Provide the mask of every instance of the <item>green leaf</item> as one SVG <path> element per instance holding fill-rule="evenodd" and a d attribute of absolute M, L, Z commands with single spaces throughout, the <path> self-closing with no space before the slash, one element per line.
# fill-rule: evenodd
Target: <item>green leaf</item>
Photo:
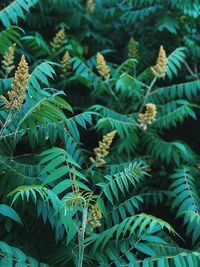
<path fill-rule="evenodd" d="M 54 182 L 52 181 L 57 181 L 55 180 L 62 178 L 60 177 L 66 176 L 69 171 L 70 168 L 66 166 L 62 166 L 62 167 L 56 170 L 44 180 L 43 185 L 44 185 Z"/>
<path fill-rule="evenodd" d="M 138 244 L 134 244 L 134 247 L 138 250 L 144 254 L 154 257 L 156 256 L 156 254 L 150 247 L 143 243 L 136 243 Z"/>
<path fill-rule="evenodd" d="M 1 215 L 6 216 L 21 224 L 22 226 L 22 222 L 19 216 L 13 208 L 9 207 L 9 206 L 4 204 L 0 204 L 0 214 L 3 214 Z"/>

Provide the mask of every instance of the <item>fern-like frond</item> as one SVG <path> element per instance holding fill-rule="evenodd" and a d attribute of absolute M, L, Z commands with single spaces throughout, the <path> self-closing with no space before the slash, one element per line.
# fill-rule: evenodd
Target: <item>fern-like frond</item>
<path fill-rule="evenodd" d="M 55 208 L 54 210 L 55 205 L 55 203 L 53 208 L 51 205 L 48 205 L 50 200 L 51 199 L 46 199 L 46 201 L 38 200 L 37 203 L 37 216 L 42 218 L 42 219 L 45 225 L 47 222 L 47 221 L 49 222 L 52 228 L 55 232 L 55 236 L 56 242 L 61 241 L 63 238 L 65 234 L 65 229 L 60 218 L 59 214 L 55 213 Z M 54 193 L 54 198 L 56 199 L 55 195 Z"/>
<path fill-rule="evenodd" d="M 126 13 L 125 11 L 121 17 L 122 23 L 124 23 L 126 25 L 134 25 L 134 23 L 138 20 L 144 20 L 146 17 L 151 16 L 158 11 L 161 7 L 162 6 L 156 5 L 158 6 L 154 5 L 156 6 L 150 6 L 146 8 L 144 8 L 132 10 L 129 9 Z"/>
<path fill-rule="evenodd" d="M 106 129 L 108 130 L 113 129 L 117 130 L 117 132 L 120 138 L 120 142 L 118 146 L 118 151 L 120 152 L 124 150 L 128 152 L 129 153 L 135 149 L 138 143 L 138 138 L 136 128 L 137 130 L 136 122 L 134 118 L 130 118 L 128 115 L 124 115 L 114 111 L 106 107 L 100 105 L 96 105 L 92 107 L 92 110 L 94 110 L 98 112 L 103 116 L 98 120 L 96 125 L 97 129 Z"/>
<path fill-rule="evenodd" d="M 171 164 L 180 165 L 180 162 L 184 161 L 189 162 L 194 160 L 194 155 L 190 148 L 185 144 L 183 142 L 177 141 L 171 141 L 171 142 L 163 140 L 161 137 L 154 133 L 149 131 L 150 132 L 145 133 L 144 137 L 143 142 L 147 147 L 147 153 L 149 153 L 152 157 L 152 159 L 156 159 L 166 163 L 167 164 Z M 165 153 L 162 152 L 165 151 Z"/>
<path fill-rule="evenodd" d="M 21 200 L 29 202 L 31 199 L 36 205 L 37 201 L 37 196 L 35 195 L 39 194 L 39 195 L 43 201 L 46 200 L 48 193 L 48 189 L 45 187 L 44 186 L 35 184 L 36 185 L 31 185 L 27 186 L 27 185 L 20 186 L 16 188 L 11 192 L 9 193 L 8 197 L 12 197 L 13 198 L 12 201 L 11 205 L 13 205 L 21 196 Z"/>
<path fill-rule="evenodd" d="M 12 132 L 12 128 L 16 127 L 17 132 L 20 128 L 25 129 L 31 129 L 35 131 L 37 123 L 46 124 L 50 122 L 58 123 L 62 121 L 66 122 L 67 120 L 65 115 L 61 109 L 66 109 L 72 111 L 71 107 L 65 100 L 60 97 L 56 95 L 48 95 L 48 97 L 47 98 L 44 94 L 41 98 L 36 101 L 34 101 L 36 100 L 28 101 L 23 105 L 22 109 L 17 112 L 14 117 L 13 120 L 17 119 L 16 120 L 15 124 L 11 125 L 9 130 Z"/>
<path fill-rule="evenodd" d="M 142 166 L 140 162 L 136 162 L 129 164 L 129 166 L 122 171 L 111 176 L 110 175 L 106 175 L 105 177 L 105 181 L 97 184 L 102 190 L 102 191 L 108 200 L 113 204 L 113 199 L 119 200 L 119 194 L 121 194 L 121 192 L 124 196 L 130 190 L 131 186 L 134 188 L 144 179 L 145 175 L 148 175 L 146 171 L 145 170 L 146 166 Z"/>
<path fill-rule="evenodd" d="M 127 196 L 125 200 L 120 200 L 113 205 L 106 202 L 104 203 L 103 197 L 98 199 L 98 204 L 101 210 L 103 215 L 103 219 L 101 220 L 101 224 L 104 224 L 104 220 L 107 227 L 111 227 L 114 224 L 118 224 L 128 216 L 135 215 L 139 208 L 144 202 L 144 197 L 141 193 L 141 195 L 136 195 L 128 197 Z"/>
<path fill-rule="evenodd" d="M 81 170 L 79 165 L 66 150 L 59 148 L 54 147 L 43 152 L 39 155 L 44 158 L 40 161 L 40 163 L 41 167 L 45 163 L 45 167 L 41 170 L 40 174 L 41 178 L 42 179 L 44 184 L 51 184 L 56 181 L 58 182 L 61 177 L 65 177 L 65 180 L 60 181 L 60 183 L 57 183 L 53 190 L 58 194 L 66 190 L 72 186 L 72 179 L 66 179 L 66 177 L 72 178 L 73 175 L 75 175 L 80 179 L 86 181 L 87 181 L 86 177 L 79 171 L 77 169 Z M 90 189 L 80 181 L 77 181 L 77 185 L 82 189 L 90 191 Z"/>
<path fill-rule="evenodd" d="M 35 95 L 36 94 L 42 90 L 41 86 L 44 85 L 48 87 L 49 87 L 49 83 L 48 78 L 54 79 L 55 72 L 53 68 L 52 69 L 53 62 L 43 62 L 37 66 L 32 72 L 30 76 L 28 86 L 29 84 L 28 92 L 30 97 L 34 97 Z"/>
<path fill-rule="evenodd" d="M 125 72 L 119 78 L 116 83 L 116 92 L 119 93 L 120 93 L 120 98 L 122 97 L 126 97 L 126 98 L 130 97 L 134 99 L 132 100 L 138 100 L 141 96 L 141 90 L 140 92 L 141 86 L 142 85 L 139 81 L 129 74 Z"/>
<path fill-rule="evenodd" d="M 100 79 L 86 64 L 85 62 L 77 57 L 75 57 L 71 59 L 72 67 L 73 65 L 73 70 L 75 73 L 75 79 L 79 81 L 79 82 L 84 84 L 85 86 L 89 87 L 93 86 L 95 88 L 97 87 L 101 80 Z"/>
<path fill-rule="evenodd" d="M 29 12 L 31 7 L 38 3 L 38 0 L 15 0 L 11 2 L 11 3 L 1 10 L 0 11 L 0 20 L 5 27 L 9 27 L 12 24 L 17 24 L 19 18 L 25 19 L 25 14 Z"/>
<path fill-rule="evenodd" d="M 17 222 L 21 224 L 22 226 L 22 222 L 21 219 L 15 210 L 9 206 L 5 204 L 0 204 L 0 214 L 4 216 L 8 217 Z"/>
<path fill-rule="evenodd" d="M 21 39 L 22 43 L 24 43 L 26 48 L 30 54 L 34 57 L 38 58 L 43 57 L 49 54 L 50 52 L 47 44 L 43 38 L 41 34 L 37 33 L 33 36 L 26 36 L 22 38 Z"/>
<path fill-rule="evenodd" d="M 197 251 L 192 251 L 186 250 L 182 248 L 177 247 L 172 247 L 171 245 L 162 243 L 162 239 L 160 238 L 157 239 L 150 235 L 146 238 L 152 241 L 147 245 L 142 243 L 137 244 L 143 254 L 153 256 L 144 258 L 146 259 L 141 259 L 141 256 L 137 256 L 136 252 L 137 253 L 133 242 L 131 248 L 126 244 L 120 247 L 118 245 L 117 249 L 114 245 L 107 247 L 103 254 L 101 250 L 95 253 L 95 258 L 101 263 L 100 267 L 101 266 L 109 267 L 111 265 L 118 266 L 122 266 L 147 267 L 169 267 L 173 266 L 178 267 L 182 266 L 186 267 L 187 266 L 198 267 L 200 262 L 200 253 Z M 151 255 L 154 254 L 154 256 Z"/>
<path fill-rule="evenodd" d="M 42 185 L 34 184 L 36 185 L 24 186 L 20 186 L 16 188 L 11 192 L 9 193 L 8 197 L 12 197 L 12 201 L 11 205 L 18 203 L 20 199 L 23 203 L 27 203 L 32 202 L 36 205 L 37 211 L 37 215 L 38 217 L 42 217 L 44 223 L 48 221 L 49 221 L 51 225 L 53 230 L 55 230 L 55 237 L 57 241 L 62 239 L 64 235 L 65 232 L 63 224 L 63 221 L 61 221 L 61 218 L 59 213 L 61 208 L 62 203 L 55 193 L 49 189 Z"/>
<path fill-rule="evenodd" d="M 3 95 L 7 93 L 7 92 L 10 88 L 12 83 L 12 79 L 0 79 L 0 95 Z"/>
<path fill-rule="evenodd" d="M 89 237 L 85 240 L 86 244 L 88 242 L 94 241 L 94 244 L 92 246 L 92 252 L 95 253 L 98 249 L 103 250 L 108 244 L 111 240 L 115 240 L 116 244 L 119 242 L 123 242 L 124 238 L 130 238 L 131 236 L 135 236 L 135 242 L 132 246 L 137 250 L 142 251 L 143 248 L 143 253 L 149 255 L 145 250 L 146 246 L 148 249 L 148 247 L 145 243 L 147 236 L 155 233 L 162 229 L 165 229 L 174 234 L 176 233 L 169 223 L 150 215 L 143 213 L 130 217 L 128 217 L 119 224 L 115 224 L 112 228 L 106 230 L 99 234 L 94 234 L 93 236 Z M 152 250 L 149 249 L 150 255 Z M 136 240 L 140 240 L 141 244 L 140 242 Z"/>
<path fill-rule="evenodd" d="M 164 103 L 167 101 L 174 100 L 178 98 L 186 98 L 190 101 L 195 99 L 197 96 L 199 92 L 200 84 L 200 80 L 196 80 L 192 81 L 179 84 L 173 84 L 173 85 L 157 89 L 150 94 L 149 100 L 155 103 Z"/>
<path fill-rule="evenodd" d="M 5 189 L 7 193 L 8 193 L 15 188 L 15 187 L 20 186 L 23 184 L 32 184 L 39 183 L 39 176 L 38 176 L 40 169 L 41 169 L 39 165 L 32 165 L 27 163 L 23 163 L 12 158 L 8 156 L 5 156 L 1 155 L 0 158 L 0 172 L 2 176 L 2 185 L 0 191 L 0 195 L 5 195 Z M 3 186 L 3 183 L 5 183 L 6 187 Z"/>
<path fill-rule="evenodd" d="M 187 210 L 184 214 L 185 218 L 184 219 L 184 223 L 188 224 L 187 225 L 186 231 L 186 235 L 188 235 L 188 236 L 192 234 L 192 240 L 195 244 L 197 242 L 195 241 L 199 239 L 199 231 L 196 229 L 199 229 L 200 225 L 200 214 L 198 210 L 197 211 L 193 211 Z M 198 208 L 200 208 L 199 205 Z"/>
<path fill-rule="evenodd" d="M 174 209 L 178 209 L 176 213 L 176 217 L 182 217 L 184 218 L 184 222 L 187 226 L 187 234 L 191 234 L 192 231 L 192 240 L 194 244 L 200 237 L 200 232 L 196 229 L 199 229 L 200 207 L 199 196 L 196 189 L 195 185 L 195 181 L 191 173 L 191 171 L 189 167 L 185 166 L 183 166 L 183 168 L 175 170 L 174 174 L 171 175 L 171 179 L 173 179 L 173 181 L 170 187 L 171 190 L 174 196 L 173 198 L 172 207 Z"/>
<path fill-rule="evenodd" d="M 162 31 L 166 30 L 171 33 L 173 34 L 177 34 L 177 29 L 178 31 L 179 27 L 177 20 L 175 19 L 170 15 L 166 14 L 166 15 L 162 17 L 162 18 L 158 20 L 158 22 L 156 26 L 157 26 L 158 30 L 162 32 Z"/>
<path fill-rule="evenodd" d="M 185 266 L 198 267 L 200 263 L 200 253 L 193 251 L 195 252 L 182 252 L 176 255 L 171 255 L 163 257 L 145 258 L 147 259 L 136 261 L 136 264 L 141 264 L 138 266 L 152 266 L 152 264 L 156 267 L 160 267 L 160 266 L 164 267 L 177 266 L 175 267 Z"/>
<path fill-rule="evenodd" d="M 33 132 L 31 129 L 27 129 L 27 134 L 30 145 L 34 150 L 37 145 L 43 146 L 50 141 L 51 146 L 56 146 L 57 144 L 61 142 L 68 152 L 79 165 L 81 165 L 84 161 L 83 153 L 81 147 L 80 148 L 80 143 L 75 140 L 72 135 L 71 132 L 66 129 L 65 124 L 62 122 L 58 123 L 49 123 L 45 125 L 37 125 L 37 132 Z M 73 131 L 75 130 L 72 127 Z"/>
<path fill-rule="evenodd" d="M 9 47 L 13 45 L 13 43 L 15 43 L 19 44 L 20 37 L 24 34 L 24 30 L 16 26 L 10 26 L 0 33 L 0 44 L 1 42 L 0 51 L 1 55 L 4 55 L 7 51 Z"/>
<path fill-rule="evenodd" d="M 17 247 L 11 246 L 8 244 L 2 241 L 0 241 L 0 265 L 3 266 L 35 266 L 48 267 L 49 265 L 42 263 L 39 262 L 39 261 L 32 257 L 26 255 L 22 250 Z"/>
<path fill-rule="evenodd" d="M 161 106 L 158 110 L 158 115 L 153 123 L 153 125 L 159 128 L 160 129 L 168 129 L 171 127 L 176 127 L 179 122 L 181 123 L 182 122 L 189 116 L 190 116 L 195 119 L 196 117 L 195 113 L 194 112 L 191 107 L 189 102 L 185 100 L 179 99 L 180 100 L 173 101 Z"/>
<path fill-rule="evenodd" d="M 185 56 L 186 58 L 185 52 L 186 48 L 185 47 L 181 47 L 176 49 L 168 56 L 167 63 L 167 71 L 166 73 L 169 79 L 170 79 L 174 76 L 173 75 L 177 76 L 178 75 L 178 71 L 181 67 L 182 64 L 185 60 Z"/>
<path fill-rule="evenodd" d="M 84 111 L 86 112 L 83 112 L 67 119 L 66 124 L 68 130 L 74 139 L 78 141 L 80 140 L 79 131 L 77 126 L 80 126 L 84 128 L 85 129 L 87 129 L 87 124 L 91 125 L 92 123 L 92 117 L 93 113 L 88 111 Z"/>
<path fill-rule="evenodd" d="M 199 57 L 200 55 L 200 49 L 198 44 L 196 40 L 189 36 L 185 35 L 183 38 L 184 43 L 187 47 L 189 53 L 193 55 L 195 57 Z M 191 31 L 191 28 L 190 29 Z"/>
<path fill-rule="evenodd" d="M 116 69 L 114 76 L 114 77 L 118 77 L 125 72 L 131 75 L 132 74 L 134 74 L 134 69 L 138 63 L 137 59 L 133 58 L 130 58 L 126 60 Z"/>

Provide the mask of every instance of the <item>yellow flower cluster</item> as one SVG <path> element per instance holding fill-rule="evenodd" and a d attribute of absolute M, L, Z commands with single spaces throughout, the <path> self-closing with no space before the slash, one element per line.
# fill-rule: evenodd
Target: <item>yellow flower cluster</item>
<path fill-rule="evenodd" d="M 146 110 L 144 114 L 140 113 L 139 116 L 139 120 L 138 120 L 140 124 L 143 128 L 143 130 L 147 130 L 147 125 L 153 123 L 151 122 L 155 119 L 157 112 L 156 105 L 151 103 L 147 103 L 149 104 L 146 104 Z"/>
<path fill-rule="evenodd" d="M 86 8 L 86 12 L 89 13 L 95 12 L 94 11 L 94 0 L 87 0 Z"/>
<path fill-rule="evenodd" d="M 24 56 L 25 55 L 23 55 L 18 65 L 18 67 L 15 73 L 14 79 L 12 83 L 11 91 L 8 92 L 8 96 L 9 100 L 8 100 L 3 96 L 1 96 L 1 97 L 4 102 L 6 106 L 6 108 L 13 110 L 14 109 L 20 109 L 23 104 L 26 95 L 27 83 L 30 76 L 28 73 L 28 65 Z"/>
<path fill-rule="evenodd" d="M 92 227 L 90 228 L 95 228 L 101 226 L 100 219 L 102 218 L 102 214 L 99 206 L 96 202 L 91 208 L 90 211 L 89 209 L 90 215 L 88 220 L 88 224 Z"/>
<path fill-rule="evenodd" d="M 58 31 L 53 39 L 53 41 L 49 44 L 51 44 L 51 48 L 53 53 L 57 51 L 55 50 L 57 50 L 63 45 L 65 37 L 65 31 L 66 30 L 62 29 Z"/>
<path fill-rule="evenodd" d="M 110 77 L 110 71 L 102 54 L 98 52 L 97 55 L 97 69 L 99 74 L 105 79 L 109 79 Z"/>
<path fill-rule="evenodd" d="M 96 167 L 100 167 L 104 165 L 105 164 L 105 160 L 104 159 L 109 153 L 109 151 L 108 151 L 116 134 L 117 131 L 115 130 L 103 136 L 103 140 L 101 141 L 99 141 L 99 147 L 95 148 L 94 150 L 96 157 L 95 159 L 91 158 L 90 159 L 94 164 L 95 162 Z"/>
<path fill-rule="evenodd" d="M 138 42 L 135 41 L 133 37 L 131 37 L 130 41 L 129 39 L 128 48 L 128 57 L 131 58 L 137 58 L 138 54 Z"/>
<path fill-rule="evenodd" d="M 199 168 L 200 170 L 200 162 L 197 163 L 197 168 Z"/>
<path fill-rule="evenodd" d="M 166 73 L 167 58 L 166 55 L 165 51 L 162 45 L 160 47 L 159 54 L 157 60 L 156 65 L 152 67 L 151 68 L 152 71 L 155 76 L 160 78 L 165 77 Z"/>
<path fill-rule="evenodd" d="M 3 59 L 1 63 L 2 63 L 2 68 L 4 71 L 6 75 L 10 74 L 11 71 L 15 68 L 14 61 L 14 56 L 15 48 L 16 44 L 13 44 L 13 46 L 9 47 L 8 50 L 3 57 Z"/>
<path fill-rule="evenodd" d="M 63 57 L 61 61 L 61 63 L 63 67 L 63 71 L 64 73 L 62 74 L 67 73 L 71 71 L 71 66 L 70 61 L 71 57 L 68 50 L 67 52 L 66 50 L 66 52 Z"/>

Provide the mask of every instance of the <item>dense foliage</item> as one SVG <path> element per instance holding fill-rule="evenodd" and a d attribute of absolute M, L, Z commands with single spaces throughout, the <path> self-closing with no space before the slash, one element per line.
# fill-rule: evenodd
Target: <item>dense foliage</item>
<path fill-rule="evenodd" d="M 14 0 L 3 0 L 0 4 L 0 148 L 0 266 L 125 266 L 200 267 L 200 187 L 199 176 L 200 168 L 199 147 L 200 143 L 198 122 L 200 97 L 200 83 L 198 65 L 200 61 L 200 22 L 199 17 L 200 5 L 198 0 L 171 0 L 167 1 L 137 0 L 120 1 L 116 0 Z"/>

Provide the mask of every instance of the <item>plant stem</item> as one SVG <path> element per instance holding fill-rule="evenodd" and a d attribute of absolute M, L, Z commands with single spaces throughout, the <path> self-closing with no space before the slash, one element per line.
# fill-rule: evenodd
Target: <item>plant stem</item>
<path fill-rule="evenodd" d="M 199 79 L 198 75 L 194 72 L 192 70 L 188 64 L 186 63 L 188 62 L 184 62 L 184 64 L 186 67 L 188 71 L 191 75 L 192 76 L 196 79 L 198 80 Z"/>
<path fill-rule="evenodd" d="M 82 219 L 82 225 L 81 229 L 79 233 L 80 233 L 79 242 L 79 252 L 78 267 L 82 267 L 83 266 L 84 250 L 85 249 L 84 240 L 85 232 L 87 220 L 87 212 L 88 208 L 87 205 L 84 205 Z"/>
<path fill-rule="evenodd" d="M 145 96 L 144 95 L 144 100 L 142 105 L 141 106 L 139 110 L 139 114 L 141 112 L 146 103 L 148 97 L 157 79 L 157 77 L 154 77 L 154 78 L 149 86 Z"/>
<path fill-rule="evenodd" d="M 120 109 L 123 110 L 122 106 L 119 99 L 116 95 L 111 87 L 107 82 L 106 84 L 107 86 L 109 91 L 115 100 L 119 105 Z"/>
<path fill-rule="evenodd" d="M 11 109 L 6 120 L 4 124 L 1 129 L 0 134 L 0 138 L 1 140 L 4 131 L 11 121 L 12 114 L 12 110 Z"/>

